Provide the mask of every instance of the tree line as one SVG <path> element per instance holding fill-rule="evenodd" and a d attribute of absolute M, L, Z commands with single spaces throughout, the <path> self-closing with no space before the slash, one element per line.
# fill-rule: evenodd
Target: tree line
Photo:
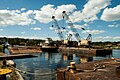
<path fill-rule="evenodd" d="M 11 45 L 21 45 L 32 46 L 36 46 L 41 44 L 45 42 L 45 40 L 39 39 L 31 39 L 17 38 L 11 38 L 1 37 L 0 40 L 0 44 L 4 44 L 2 43 L 7 42 Z M 116 42 L 112 42 L 108 41 L 106 42 L 93 42 L 91 43 L 92 47 L 119 47 L 120 49 L 120 41 Z M 59 46 L 63 43 L 62 42 L 57 40 L 58 41 L 52 41 L 58 46 Z M 74 41 L 72 42 L 73 46 L 77 46 L 77 41 Z"/>

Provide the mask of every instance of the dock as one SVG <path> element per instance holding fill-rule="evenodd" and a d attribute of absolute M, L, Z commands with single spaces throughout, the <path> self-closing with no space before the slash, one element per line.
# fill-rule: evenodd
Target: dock
<path fill-rule="evenodd" d="M 99 60 L 92 62 L 83 63 L 76 65 L 76 67 L 78 71 L 75 72 L 77 73 L 71 73 L 67 71 L 66 72 L 66 68 L 61 68 L 57 70 L 57 80 L 120 80 L 120 57 L 118 60 L 118 58 L 116 59 L 109 59 Z M 96 66 L 96 70 L 94 70 L 95 68 Z"/>
<path fill-rule="evenodd" d="M 37 56 L 30 54 L 18 54 L 14 55 L 8 55 L 0 56 L 0 60 L 6 60 L 4 59 L 9 60 L 17 59 L 28 58 L 37 57 Z"/>
<path fill-rule="evenodd" d="M 88 54 L 94 56 L 101 56 L 108 55 L 112 54 L 112 49 L 99 49 L 87 48 L 83 48 L 69 47 L 60 47 L 59 50 L 60 53 L 73 53 L 84 54 Z"/>

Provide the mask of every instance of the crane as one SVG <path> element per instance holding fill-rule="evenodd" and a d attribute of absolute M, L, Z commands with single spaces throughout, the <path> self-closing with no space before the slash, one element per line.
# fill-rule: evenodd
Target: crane
<path fill-rule="evenodd" d="M 63 11 L 63 19 L 66 19 L 67 22 L 70 27 L 70 28 L 74 35 L 76 39 L 77 39 L 80 43 L 81 39 L 75 27 L 69 17 L 66 13 L 66 11 Z"/>
<path fill-rule="evenodd" d="M 58 35 L 61 40 L 64 40 L 63 34 L 60 27 L 59 26 L 56 19 L 55 20 L 55 16 L 52 16 L 53 22 L 55 24 L 52 24 L 52 27 L 55 27 L 56 30 Z"/>
<path fill-rule="evenodd" d="M 92 40 L 92 35 L 90 33 L 87 38 L 82 40 L 80 37 L 80 36 L 77 31 L 75 27 L 67 14 L 66 11 L 63 11 L 63 19 L 65 19 L 66 20 L 68 25 L 69 25 L 71 30 L 73 33 L 75 37 L 78 41 L 79 43 L 77 44 L 82 45 L 86 45 L 87 46 L 88 45 L 89 47 Z M 84 30 L 86 29 L 82 28 L 80 29 Z"/>
<path fill-rule="evenodd" d="M 71 30 L 76 38 L 80 43 L 81 39 L 79 35 L 72 22 L 69 17 L 66 13 L 66 11 L 63 11 L 63 19 L 66 19 L 68 24 L 69 25 Z"/>
<path fill-rule="evenodd" d="M 60 27 L 56 19 L 55 20 L 55 16 L 52 16 L 53 22 L 52 27 L 54 27 L 58 35 L 61 40 L 63 45 L 70 45 L 67 43 L 70 43 L 70 40 L 72 35 L 70 33 L 67 37 L 67 39 L 64 39 L 63 32 L 62 34 L 62 29 L 64 30 L 66 28 L 64 27 L 61 28 L 63 29 L 60 28 Z M 66 30 L 65 30 L 66 32 L 68 31 Z"/>

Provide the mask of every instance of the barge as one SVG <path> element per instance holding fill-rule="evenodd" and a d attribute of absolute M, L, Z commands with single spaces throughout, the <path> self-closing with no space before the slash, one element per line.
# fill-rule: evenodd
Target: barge
<path fill-rule="evenodd" d="M 58 52 L 58 50 L 59 48 L 55 46 L 42 46 L 41 49 L 42 52 Z"/>
<path fill-rule="evenodd" d="M 74 73 L 70 73 L 70 72 L 65 69 L 67 68 L 61 68 L 57 70 L 57 80 L 120 80 L 120 58 L 115 58 L 113 59 L 109 59 L 99 60 L 92 62 L 83 63 L 76 65 L 76 72 Z"/>
<path fill-rule="evenodd" d="M 69 47 L 60 47 L 58 51 L 61 53 L 66 53 L 67 55 L 67 53 L 71 54 L 75 53 L 79 55 L 83 55 L 82 54 L 84 55 L 95 56 L 101 56 L 112 55 L 112 49 L 101 49 L 87 48 L 83 48 Z"/>
<path fill-rule="evenodd" d="M 43 52 L 58 52 L 58 48 L 59 49 L 53 41 L 52 38 L 48 38 L 44 41 L 46 42 L 42 45 L 41 50 Z"/>

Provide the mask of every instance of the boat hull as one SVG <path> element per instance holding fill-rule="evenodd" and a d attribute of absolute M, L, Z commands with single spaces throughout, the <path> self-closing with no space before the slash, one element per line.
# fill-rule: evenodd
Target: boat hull
<path fill-rule="evenodd" d="M 58 47 L 42 47 L 41 50 L 43 52 L 58 52 Z"/>

